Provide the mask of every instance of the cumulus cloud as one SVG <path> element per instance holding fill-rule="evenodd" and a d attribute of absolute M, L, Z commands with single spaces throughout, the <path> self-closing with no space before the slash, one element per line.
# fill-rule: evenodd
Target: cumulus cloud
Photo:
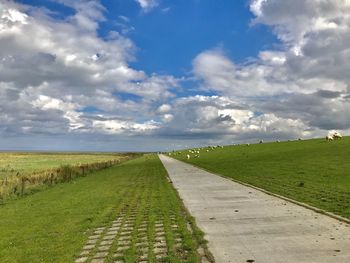
<path fill-rule="evenodd" d="M 155 131 L 159 136 L 167 138 L 180 138 L 190 143 L 207 144 L 228 143 L 250 141 L 255 142 L 259 139 L 271 140 L 297 138 L 301 136 L 309 136 L 312 134 L 309 130 L 308 126 L 301 120 L 288 116 L 279 116 L 273 113 L 265 113 L 254 111 L 254 105 L 243 104 L 240 100 L 229 99 L 228 97 L 210 96 L 196 96 L 181 98 L 174 101 L 171 112 L 172 118 L 165 124 Z"/>
<path fill-rule="evenodd" d="M 167 104 L 162 104 L 157 110 L 157 112 L 162 114 L 163 113 L 168 113 L 171 109 L 171 105 Z"/>
<path fill-rule="evenodd" d="M 153 121 L 149 121 L 144 123 L 137 123 L 125 121 L 115 120 L 103 120 L 105 121 L 98 120 L 94 120 L 92 126 L 93 124 L 93 128 L 99 131 L 110 134 L 118 134 L 127 132 L 127 134 L 131 135 L 140 134 L 144 136 L 145 135 L 149 132 L 158 128 L 158 124 L 157 123 Z"/>
<path fill-rule="evenodd" d="M 227 57 L 225 55 L 221 50 L 214 49 L 202 52 L 193 60 L 193 70 L 196 77 L 204 82 L 203 88 L 214 91 L 227 96 L 251 96 L 272 95 L 277 92 L 282 90 L 285 92 L 295 89 L 295 84 L 286 82 L 288 77 L 284 75 L 284 71 L 276 71 L 273 63 L 269 62 L 275 58 L 271 58 L 266 64 L 254 64 L 243 66 L 237 65 Z M 272 80 L 276 80 L 273 86 L 269 85 Z"/>
<path fill-rule="evenodd" d="M 159 5 L 159 1 L 157 0 L 136 0 L 140 6 L 143 10 L 144 12 L 148 12 Z"/>
<path fill-rule="evenodd" d="M 68 1 L 63 0 L 57 1 L 74 9 L 75 13 L 63 20 L 55 20 L 47 10 L 22 5 L 7 1 L 1 3 L 0 14 L 0 105 L 2 116 L 1 130 L 6 134 L 37 133 L 63 134 L 68 132 L 87 133 L 96 133 L 105 132 L 118 134 L 122 133 L 131 134 L 147 131 L 155 128 L 152 119 L 155 102 L 160 103 L 173 95 L 169 90 L 177 85 L 177 81 L 174 77 L 154 74 L 148 75 L 142 71 L 131 68 L 128 63 L 134 59 L 135 46 L 132 41 L 116 32 L 110 32 L 109 37 L 105 39 L 99 38 L 96 32 L 100 22 L 104 20 L 104 8 L 99 1 Z M 121 92 L 127 92 L 141 97 L 142 103 L 122 99 L 117 95 Z M 96 112 L 88 112 L 88 108 L 95 108 Z M 122 115 L 124 120 L 119 120 Z"/>
<path fill-rule="evenodd" d="M 73 9 L 73 14 L 63 19 L 56 19 L 48 10 L 5 1 L 0 2 L 0 134 L 3 139 L 0 146 L 8 145 L 8 138 L 23 138 L 21 144 L 26 145 L 24 138 L 49 141 L 50 136 L 77 143 L 81 137 L 80 145 L 85 150 L 83 140 L 91 141 L 90 147 L 129 146 L 134 144 L 133 150 L 140 148 L 143 140 L 145 149 L 170 145 L 174 149 L 198 144 L 221 143 L 265 139 L 269 140 L 326 135 L 329 130 L 340 130 L 346 133 L 350 128 L 350 119 L 346 116 L 350 109 L 350 45 L 350 2 L 345 0 L 299 0 L 293 1 L 251 0 L 250 9 L 255 16 L 250 25 L 262 24 L 270 26 L 280 41 L 278 49 L 262 50 L 256 58 L 243 64 L 238 64 L 227 56 L 223 49 L 213 47 L 198 54 L 192 61 L 194 82 L 191 89 L 200 93 L 218 94 L 213 96 L 177 94 L 177 90 L 182 89 L 182 80 L 170 75 L 148 74 L 129 65 L 136 59 L 136 46 L 126 35 L 132 29 L 128 17 L 119 17 L 119 31 L 112 31 L 104 38 L 99 37 L 98 28 L 105 19 L 105 10 L 100 1 L 75 1 L 57 0 Z M 143 12 L 148 12 L 158 5 L 160 1 L 150 0 L 137 0 Z M 113 140 L 125 142 L 112 144 Z"/>
<path fill-rule="evenodd" d="M 253 0 L 250 5 L 250 9 L 256 17 L 252 22 L 252 26 L 259 23 L 270 26 L 281 42 L 281 48 L 277 50 L 262 50 L 257 59 L 245 64 L 237 64 L 226 56 L 222 50 L 214 49 L 203 51 L 193 61 L 193 71 L 195 75 L 202 83 L 202 89 L 216 92 L 222 96 L 230 98 L 235 98 L 249 105 L 250 110 L 263 113 L 257 119 L 272 119 L 274 124 L 283 123 L 288 127 L 293 126 L 294 137 L 298 132 L 300 136 L 318 136 L 325 133 L 329 129 L 338 129 L 347 132 L 350 128 L 350 124 L 347 115 L 349 104 L 347 99 L 349 92 L 349 73 L 350 48 L 349 44 L 350 28 L 350 1 L 339 0 L 333 1 L 322 0 L 318 1 L 311 0 L 289 1 Z M 257 128 L 255 135 L 246 131 L 249 136 L 262 137 Z M 262 122 L 260 126 L 260 131 L 268 131 Z"/>

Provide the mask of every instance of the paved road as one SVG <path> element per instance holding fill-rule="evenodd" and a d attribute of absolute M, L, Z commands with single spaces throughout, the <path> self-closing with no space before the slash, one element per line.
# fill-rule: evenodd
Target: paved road
<path fill-rule="evenodd" d="M 168 172 L 173 183 L 190 212 L 196 219 L 198 225 L 206 234 L 206 238 L 209 242 L 209 248 L 218 263 L 224 262 L 289 263 L 350 263 L 350 226 L 337 220 L 269 195 L 254 189 L 238 184 L 229 180 L 168 157 L 161 154 L 160 158 Z"/>

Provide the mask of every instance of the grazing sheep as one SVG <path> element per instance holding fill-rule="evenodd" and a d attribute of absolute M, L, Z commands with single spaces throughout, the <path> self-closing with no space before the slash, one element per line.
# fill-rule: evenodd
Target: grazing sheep
<path fill-rule="evenodd" d="M 188 153 L 187 155 L 187 159 L 190 159 L 190 155 Z"/>
<path fill-rule="evenodd" d="M 327 137 L 326 135 L 326 140 L 329 141 L 333 141 L 334 139 L 332 135 L 328 135 Z"/>
<path fill-rule="evenodd" d="M 338 132 L 334 132 L 333 136 L 332 136 L 336 141 L 338 139 L 342 139 L 342 135 Z"/>

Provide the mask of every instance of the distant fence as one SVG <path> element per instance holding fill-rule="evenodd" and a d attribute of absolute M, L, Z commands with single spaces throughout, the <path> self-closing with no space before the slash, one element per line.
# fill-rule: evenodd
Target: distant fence
<path fill-rule="evenodd" d="M 74 178 L 86 176 L 91 173 L 100 170 L 105 169 L 120 163 L 131 159 L 136 156 L 131 155 L 129 156 L 120 156 L 120 159 L 116 159 L 107 161 L 83 164 L 75 165 L 63 165 L 58 168 L 55 168 L 43 171 L 38 172 L 34 172 L 28 175 L 20 175 L 19 172 L 16 176 L 6 177 L 4 179 L 0 179 L 0 203 L 6 198 L 13 196 L 22 196 L 26 194 L 29 190 L 41 185 L 45 185 L 50 186 L 60 183 L 64 182 L 68 182 L 74 179 Z"/>

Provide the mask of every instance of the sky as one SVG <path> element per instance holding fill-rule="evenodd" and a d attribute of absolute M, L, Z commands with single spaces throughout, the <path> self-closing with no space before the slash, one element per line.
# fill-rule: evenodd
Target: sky
<path fill-rule="evenodd" d="M 0 150 L 93 151 L 163 151 L 208 145 L 246 143 L 304 138 L 324 137 L 335 130 L 350 136 L 350 0 L 123 0 L 0 0 Z"/>

